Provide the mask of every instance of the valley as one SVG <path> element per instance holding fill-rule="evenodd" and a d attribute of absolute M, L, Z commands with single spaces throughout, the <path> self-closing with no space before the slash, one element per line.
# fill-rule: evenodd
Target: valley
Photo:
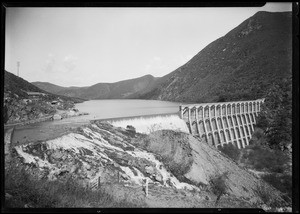
<path fill-rule="evenodd" d="M 151 75 L 110 83 L 101 82 L 86 87 L 61 86 L 47 82 L 30 82 L 4 70 L 4 108 L 5 170 L 5 211 L 16 208 L 249 208 L 273 212 L 292 212 L 293 203 L 292 178 L 293 157 L 292 116 L 292 12 L 268 12 L 260 11 L 244 21 L 225 35 L 206 46 L 187 62 L 168 74 L 161 77 Z M 65 62 L 71 59 L 67 57 Z"/>

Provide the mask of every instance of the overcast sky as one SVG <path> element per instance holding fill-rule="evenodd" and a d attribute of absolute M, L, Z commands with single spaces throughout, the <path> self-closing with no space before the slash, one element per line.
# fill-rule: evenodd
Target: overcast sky
<path fill-rule="evenodd" d="M 113 82 L 142 76 L 148 74 L 158 77 L 168 74 L 185 63 L 207 45 L 225 34 L 258 11 L 291 11 L 292 5 L 288 3 L 272 3 L 260 8 L 229 8 L 100 8 L 7 8 L 6 20 L 5 63 L 5 69 L 17 75 L 17 61 L 20 61 L 20 77 L 30 81 L 44 81 L 63 86 L 87 86 L 101 82 Z"/>

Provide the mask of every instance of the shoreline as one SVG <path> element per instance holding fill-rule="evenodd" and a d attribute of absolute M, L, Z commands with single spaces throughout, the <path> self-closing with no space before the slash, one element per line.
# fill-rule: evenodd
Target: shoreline
<path fill-rule="evenodd" d="M 31 124 L 32 124 L 49 121 L 60 120 L 61 120 L 72 117 L 77 117 L 85 115 L 88 115 L 88 113 L 82 112 L 77 111 L 77 112 L 72 109 L 67 109 L 69 110 L 60 110 L 58 111 L 54 114 L 49 115 L 39 118 L 34 119 L 32 120 L 22 121 L 14 123 L 4 124 L 4 129 L 8 129 L 8 128 L 25 126 Z M 55 115 L 57 115 L 61 118 L 59 119 L 54 119 Z M 69 113 L 72 111 L 76 113 L 73 114 Z"/>

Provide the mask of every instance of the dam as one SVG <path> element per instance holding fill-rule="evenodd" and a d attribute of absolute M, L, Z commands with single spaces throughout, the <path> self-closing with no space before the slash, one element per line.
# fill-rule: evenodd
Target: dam
<path fill-rule="evenodd" d="M 180 118 L 184 120 L 186 123 L 190 133 L 195 136 L 201 138 L 207 142 L 207 143 L 216 147 L 231 143 L 239 148 L 243 148 L 248 145 L 254 131 L 254 126 L 256 123 L 256 118 L 261 110 L 261 106 L 265 99 L 256 99 L 258 100 L 246 101 L 228 102 L 208 103 L 196 104 L 180 105 L 179 110 Z"/>

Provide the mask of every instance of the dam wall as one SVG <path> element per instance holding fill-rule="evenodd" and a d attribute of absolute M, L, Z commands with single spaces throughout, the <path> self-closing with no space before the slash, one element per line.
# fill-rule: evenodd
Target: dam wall
<path fill-rule="evenodd" d="M 197 104 L 181 105 L 179 110 L 180 118 L 184 120 L 186 123 L 190 133 L 195 136 L 200 137 L 210 144 L 216 147 L 231 143 L 239 148 L 243 148 L 248 145 L 254 131 L 254 126 L 256 123 L 256 118 L 261 110 L 261 106 L 265 99 L 257 99 L 259 100 L 245 101 L 229 102 L 207 103 Z"/>

